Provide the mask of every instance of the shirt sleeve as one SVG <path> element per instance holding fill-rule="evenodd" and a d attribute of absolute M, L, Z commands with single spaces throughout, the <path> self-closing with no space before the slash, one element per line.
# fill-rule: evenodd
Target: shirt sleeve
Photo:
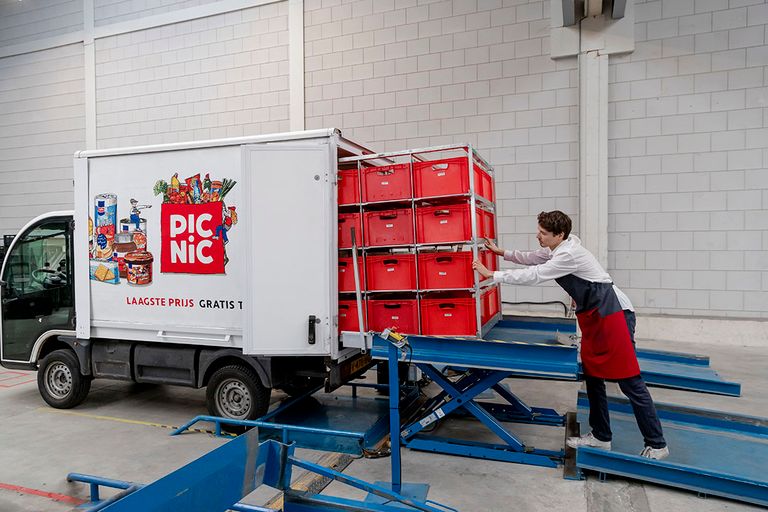
<path fill-rule="evenodd" d="M 504 253 L 503 258 L 508 261 L 523 265 L 538 265 L 549 261 L 552 257 L 552 252 L 547 248 L 541 248 L 533 251 L 506 250 Z"/>
<path fill-rule="evenodd" d="M 574 273 L 577 269 L 576 263 L 572 255 L 568 253 L 562 252 L 554 256 L 544 263 L 536 265 L 532 265 L 526 268 L 501 271 L 494 272 L 493 278 L 495 283 L 502 283 L 518 285 L 535 285 L 546 281 L 553 280 Z"/>

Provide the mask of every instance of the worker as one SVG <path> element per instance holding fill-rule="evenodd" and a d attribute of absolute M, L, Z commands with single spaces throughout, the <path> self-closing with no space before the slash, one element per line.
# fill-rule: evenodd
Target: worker
<path fill-rule="evenodd" d="M 541 248 L 534 251 L 505 251 L 488 239 L 485 243 L 487 248 L 507 260 L 527 267 L 525 268 L 492 272 L 475 258 L 472 267 L 485 278 L 493 278 L 494 282 L 518 285 L 534 285 L 554 279 L 576 303 L 576 315 L 582 334 L 581 355 L 590 407 L 589 422 L 592 431 L 580 437 L 569 437 L 566 444 L 573 448 L 588 446 L 610 450 L 612 437 L 605 384 L 606 380 L 615 381 L 630 401 L 638 426 L 646 443 L 640 455 L 652 459 L 662 459 L 668 456 L 669 452 L 652 398 L 641 375 L 633 345 L 634 331 L 634 312 L 629 298 L 613 284 L 610 276 L 601 266 L 593 255 L 581 245 L 579 238 L 571 234 L 572 221 L 564 212 L 556 211 L 539 213 L 537 239 Z"/>

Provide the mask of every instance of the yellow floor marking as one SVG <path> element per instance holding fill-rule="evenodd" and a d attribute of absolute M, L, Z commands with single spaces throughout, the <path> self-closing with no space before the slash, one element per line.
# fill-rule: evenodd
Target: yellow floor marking
<path fill-rule="evenodd" d="M 147 426 L 172 430 L 176 430 L 179 426 L 166 425 L 158 423 L 136 420 L 100 415 L 61 410 L 57 409 L 41 407 L 37 410 L 47 412 L 88 418 L 93 419 L 111 421 L 123 423 Z M 190 428 L 189 431 L 210 434 L 214 436 L 215 432 L 211 430 L 198 429 Z M 223 435 L 234 437 L 234 436 L 223 432 Z"/>

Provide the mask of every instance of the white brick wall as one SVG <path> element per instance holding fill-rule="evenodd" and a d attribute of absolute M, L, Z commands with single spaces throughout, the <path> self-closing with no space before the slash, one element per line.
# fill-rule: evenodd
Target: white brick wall
<path fill-rule="evenodd" d="M 82 44 L 77 44 L 33 53 L 0 59 L 0 234 L 12 234 L 34 216 L 53 210 L 73 208 L 72 183 L 72 154 L 85 146 L 83 58 Z"/>
<path fill-rule="evenodd" d="M 630 294 L 640 312 L 768 317 L 768 88 L 767 3 L 759 0 L 636 0 L 636 51 L 611 60 L 609 71 L 609 268 L 616 282 Z M 307 128 L 338 126 L 351 138 L 381 151 L 457 142 L 472 142 L 496 167 L 501 241 L 505 247 L 533 248 L 535 215 L 542 210 L 578 211 L 578 86 L 576 59 L 549 59 L 549 0 L 305 0 L 305 87 Z M 253 134 L 288 130 L 288 60 L 287 1 L 96 40 L 97 146 L 104 147 Z M 0 59 L 0 228 L 13 229 L 38 212 L 72 205 L 69 187 L 71 152 L 84 146 L 82 46 L 73 46 Z M 0 45 L 11 45 L 82 29 L 82 0 L 50 0 L 44 10 L 35 2 L 7 2 L 0 7 Z M 95 0 L 95 23 L 101 26 L 210 3 L 215 0 Z M 555 286 L 530 288 L 504 287 L 505 301 L 563 300 L 566 295 Z"/>
<path fill-rule="evenodd" d="M 179 9 L 198 6 L 216 1 L 216 0 L 100 0 L 94 0 L 94 22 L 96 26 L 106 25 L 164 13 Z"/>
<path fill-rule="evenodd" d="M 549 58 L 549 1 L 519 2 L 486 1 L 343 1 L 305 0 L 306 102 L 306 128 L 341 126 L 346 136 L 381 151 L 460 142 L 471 142 L 496 166 L 500 237 L 504 246 L 522 248 L 535 247 L 535 215 L 542 210 L 560 208 L 574 215 L 577 211 L 578 84 L 575 58 L 556 62 Z M 557 286 L 525 288 L 503 287 L 503 300 L 516 301 L 565 300 L 565 295 Z"/>
<path fill-rule="evenodd" d="M 100 148 L 228 137 L 287 131 L 289 124 L 287 3 L 278 3 L 96 40 L 97 141 Z"/>
<path fill-rule="evenodd" d="M 0 46 L 13 45 L 82 30 L 83 26 L 83 0 L 46 0 L 45 2 L 33 1 L 20 2 L 20 1 L 4 2 L 0 9 Z"/>
<path fill-rule="evenodd" d="M 609 228 L 612 240 L 627 234 L 631 240 L 629 249 L 610 245 L 611 260 L 622 273 L 614 272 L 615 281 L 625 289 L 641 312 L 678 314 L 768 317 L 768 289 L 761 275 L 768 267 L 768 221 L 764 212 L 768 210 L 768 161 L 765 104 L 768 99 L 766 21 L 767 4 L 758 1 L 729 7 L 728 3 L 672 0 L 636 1 L 636 52 L 612 59 L 610 66 L 609 151 L 610 193 Z"/>

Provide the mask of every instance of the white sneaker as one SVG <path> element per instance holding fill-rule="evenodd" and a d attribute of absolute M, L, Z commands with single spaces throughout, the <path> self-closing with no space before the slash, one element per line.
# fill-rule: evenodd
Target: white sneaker
<path fill-rule="evenodd" d="M 645 446 L 643 450 L 641 451 L 640 456 L 643 457 L 656 460 L 661 460 L 669 456 L 669 450 L 667 446 L 657 449 L 649 446 Z"/>
<path fill-rule="evenodd" d="M 599 448 L 609 450 L 611 449 L 611 441 L 601 441 L 593 436 L 592 432 L 580 437 L 569 437 L 566 441 L 567 446 L 574 448 L 583 447 L 583 446 Z"/>

